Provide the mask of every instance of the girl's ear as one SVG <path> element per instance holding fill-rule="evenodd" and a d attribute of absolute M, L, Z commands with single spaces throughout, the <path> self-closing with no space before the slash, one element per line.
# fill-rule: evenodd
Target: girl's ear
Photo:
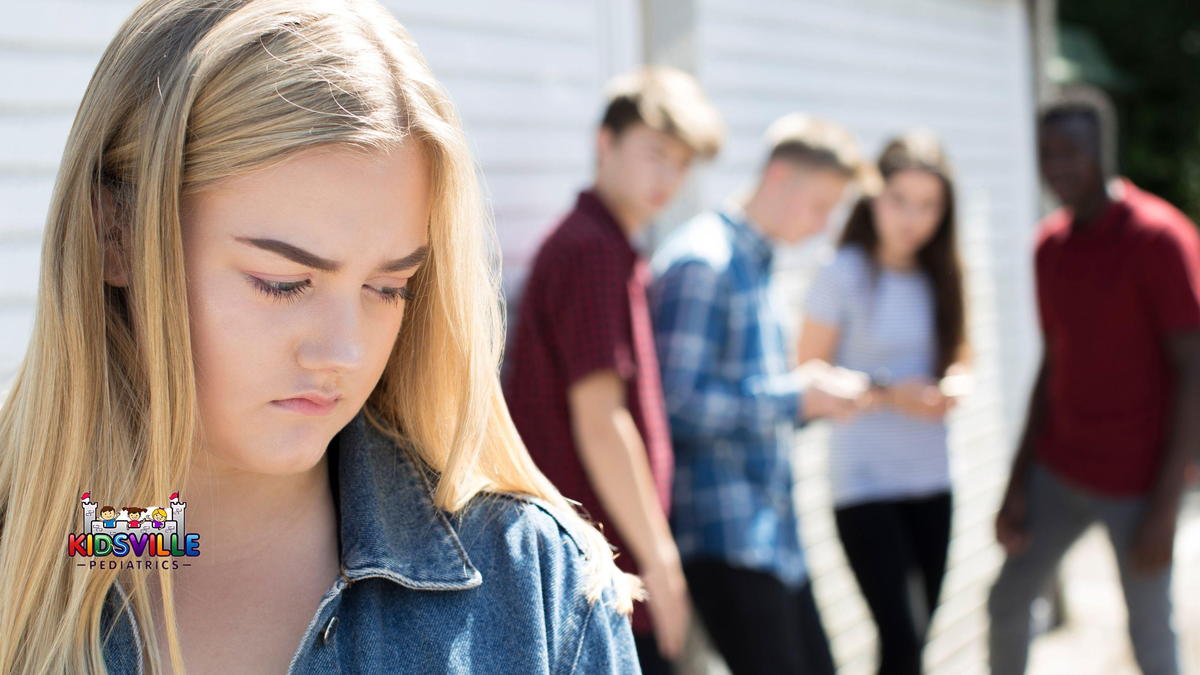
<path fill-rule="evenodd" d="M 101 185 L 98 189 L 94 205 L 96 226 L 98 238 L 103 248 L 103 276 L 105 284 L 115 287 L 127 287 L 130 279 L 128 259 L 129 244 L 128 229 L 125 225 L 125 220 L 117 207 L 115 198 L 110 188 Z"/>

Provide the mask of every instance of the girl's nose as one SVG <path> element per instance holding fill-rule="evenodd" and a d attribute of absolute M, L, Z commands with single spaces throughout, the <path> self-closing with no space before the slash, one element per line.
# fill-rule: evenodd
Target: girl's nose
<path fill-rule="evenodd" d="M 299 365 L 309 370 L 353 370 L 362 364 L 365 352 L 365 319 L 360 303 L 332 299 L 318 306 L 311 306 L 310 323 L 311 328 L 307 339 L 300 345 L 298 356 Z"/>

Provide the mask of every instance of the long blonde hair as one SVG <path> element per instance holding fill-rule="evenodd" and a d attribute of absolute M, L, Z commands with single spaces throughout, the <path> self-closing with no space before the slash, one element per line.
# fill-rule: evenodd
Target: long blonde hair
<path fill-rule="evenodd" d="M 68 562 L 62 546 L 77 520 L 78 496 L 84 489 L 127 503 L 154 503 L 182 483 L 201 434 L 191 350 L 179 211 L 181 197 L 220 179 L 271 166 L 307 148 L 332 145 L 382 152 L 410 138 L 421 143 L 431 165 L 432 191 L 428 262 L 409 283 L 414 291 L 393 354 L 365 409 L 369 422 L 399 440 L 406 440 L 440 476 L 434 501 L 452 513 L 486 490 L 538 495 L 555 505 L 586 546 L 590 600 L 614 586 L 619 609 L 627 612 L 637 581 L 618 572 L 603 536 L 577 514 L 533 464 L 512 423 L 499 387 L 498 367 L 503 341 L 496 240 L 457 114 L 407 32 L 374 0 L 146 0 L 134 11 L 105 51 L 77 112 L 58 174 L 44 235 L 37 309 L 30 345 L 0 412 L 0 577 L 9 580 L 0 591 L 0 672 L 103 672 L 100 619 L 104 601 L 117 579 L 128 595 L 155 673 L 162 670 L 146 575 L 78 568 Z M 171 666 L 182 669 L 169 574 L 159 575 Z M 114 245 L 126 254 L 128 285 L 116 288 L 104 282 L 105 250 Z"/>

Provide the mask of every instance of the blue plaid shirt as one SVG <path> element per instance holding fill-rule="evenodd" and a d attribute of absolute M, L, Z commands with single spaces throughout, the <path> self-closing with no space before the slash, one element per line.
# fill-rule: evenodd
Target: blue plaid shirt
<path fill-rule="evenodd" d="M 800 382 L 790 365 L 778 308 L 772 306 L 770 288 L 772 245 L 737 214 L 719 212 L 700 214 L 675 232 L 652 260 L 651 308 L 676 461 L 671 520 L 680 554 L 686 559 L 715 558 L 734 566 L 772 573 L 787 584 L 798 585 L 807 578 L 793 496 L 793 472 L 790 459 L 795 426 L 800 423 Z"/>

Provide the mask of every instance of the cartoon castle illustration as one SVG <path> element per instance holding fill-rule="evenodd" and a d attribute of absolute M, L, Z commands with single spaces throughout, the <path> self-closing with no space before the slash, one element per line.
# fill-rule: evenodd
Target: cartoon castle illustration
<path fill-rule="evenodd" d="M 108 534 L 127 533 L 160 533 L 167 535 L 174 533 L 183 534 L 187 532 L 184 526 L 184 515 L 187 503 L 180 501 L 177 492 L 170 494 L 168 518 L 159 527 L 155 527 L 152 513 L 157 507 L 146 509 L 145 514 L 135 527 L 130 524 L 132 519 L 123 509 L 117 508 L 118 514 L 110 521 L 113 525 L 106 525 L 104 520 L 97 519 L 98 504 L 90 499 L 90 492 L 86 492 L 81 495 L 80 501 L 83 512 L 83 526 L 81 533 L 92 534 L 104 533 Z"/>

